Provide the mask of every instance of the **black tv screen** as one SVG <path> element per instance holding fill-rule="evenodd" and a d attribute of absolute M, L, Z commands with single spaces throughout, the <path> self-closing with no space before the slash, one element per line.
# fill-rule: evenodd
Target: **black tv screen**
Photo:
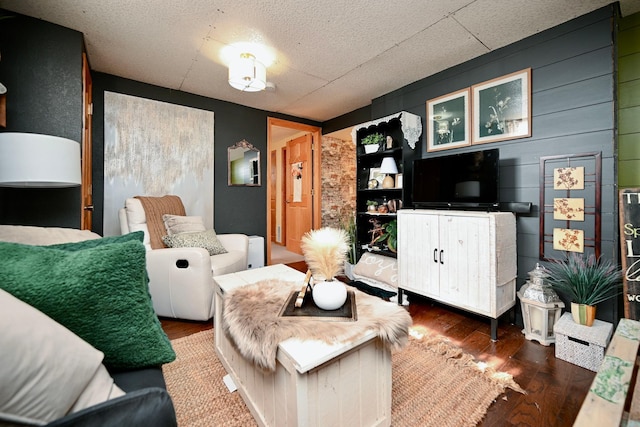
<path fill-rule="evenodd" d="M 499 199 L 499 149 L 494 149 L 483 150 L 415 160 L 413 164 L 413 190 L 412 197 L 414 206 L 418 208 L 442 208 L 493 209 L 498 207 Z"/>

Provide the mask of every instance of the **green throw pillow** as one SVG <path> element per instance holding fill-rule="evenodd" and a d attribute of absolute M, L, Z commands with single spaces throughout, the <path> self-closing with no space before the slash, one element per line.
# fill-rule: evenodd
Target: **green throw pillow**
<path fill-rule="evenodd" d="M 168 338 L 164 332 L 154 311 L 148 289 L 145 258 L 146 249 L 139 240 L 131 240 L 121 243 L 104 243 L 99 246 L 75 250 L 63 250 L 55 248 L 0 242 L 0 287 L 46 314 L 69 329 L 105 354 L 104 364 L 111 368 L 127 369 L 159 365 L 173 361 L 175 354 Z"/>
<path fill-rule="evenodd" d="M 144 231 L 136 231 L 123 235 L 113 236 L 109 236 L 97 239 L 92 239 L 76 242 L 62 243 L 58 244 L 48 245 L 45 247 L 73 251 L 86 249 L 112 243 L 121 243 L 133 240 L 144 242 Z"/>

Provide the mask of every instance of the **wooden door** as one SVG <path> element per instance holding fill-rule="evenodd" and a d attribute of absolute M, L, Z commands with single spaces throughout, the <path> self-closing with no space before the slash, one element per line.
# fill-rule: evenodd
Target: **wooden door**
<path fill-rule="evenodd" d="M 276 189 L 277 179 L 277 151 L 273 149 L 270 153 L 270 165 L 269 169 L 270 173 L 269 182 L 270 192 L 269 206 L 270 214 L 270 221 L 271 225 L 270 229 L 271 233 L 270 238 L 271 242 L 276 242 L 276 221 L 277 193 Z"/>
<path fill-rule="evenodd" d="M 92 101 L 92 80 L 86 54 L 83 53 L 83 63 L 82 67 L 83 79 L 83 116 L 82 153 L 82 161 L 81 165 L 82 169 L 81 198 L 81 229 L 86 230 L 91 230 L 92 224 L 93 203 L 92 198 L 92 113 L 93 106 Z"/>
<path fill-rule="evenodd" d="M 285 197 L 286 207 L 285 211 L 286 217 L 286 247 L 289 251 L 302 254 L 300 243 L 302 236 L 312 228 L 312 187 L 313 172 L 312 157 L 312 147 L 313 139 L 312 134 L 308 134 L 287 142 L 286 161 L 287 172 L 286 177 L 286 188 Z"/>

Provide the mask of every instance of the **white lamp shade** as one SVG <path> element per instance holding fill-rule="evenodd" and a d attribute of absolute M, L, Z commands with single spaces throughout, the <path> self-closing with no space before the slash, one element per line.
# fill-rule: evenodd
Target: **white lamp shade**
<path fill-rule="evenodd" d="M 243 53 L 240 57 L 232 61 L 229 66 L 229 84 L 236 89 L 247 92 L 256 92 L 266 89 L 266 67 L 251 54 Z"/>
<path fill-rule="evenodd" d="M 0 186 L 9 187 L 68 187 L 81 185 L 81 167 L 80 146 L 78 142 L 61 137 L 29 133 L 18 133 L 6 132 L 0 134 Z"/>
<path fill-rule="evenodd" d="M 389 174 L 397 174 L 398 170 L 394 158 L 390 157 L 385 157 L 382 161 L 380 169 L 380 173 Z"/>

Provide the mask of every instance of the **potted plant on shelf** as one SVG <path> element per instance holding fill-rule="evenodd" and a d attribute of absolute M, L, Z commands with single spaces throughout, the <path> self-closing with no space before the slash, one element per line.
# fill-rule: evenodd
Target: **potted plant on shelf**
<path fill-rule="evenodd" d="M 620 295 L 622 287 L 622 271 L 610 261 L 605 260 L 601 257 L 597 258 L 593 255 L 587 255 L 576 253 L 572 253 L 562 260 L 552 260 L 547 268 L 548 272 L 548 282 L 554 290 L 566 296 L 570 301 L 573 320 L 577 323 L 591 327 L 595 318 L 597 304 Z"/>
<path fill-rule="evenodd" d="M 377 210 L 378 202 L 373 200 L 367 200 L 366 205 L 367 203 L 367 211 L 370 212 L 377 212 Z"/>
<path fill-rule="evenodd" d="M 390 252 L 397 253 L 397 220 L 395 219 L 381 226 L 383 233 L 372 243 L 385 243 Z"/>
<path fill-rule="evenodd" d="M 369 135 L 362 139 L 361 143 L 364 147 L 365 153 L 370 154 L 378 151 L 380 146 L 384 140 L 384 136 L 378 132 L 373 134 Z"/>

